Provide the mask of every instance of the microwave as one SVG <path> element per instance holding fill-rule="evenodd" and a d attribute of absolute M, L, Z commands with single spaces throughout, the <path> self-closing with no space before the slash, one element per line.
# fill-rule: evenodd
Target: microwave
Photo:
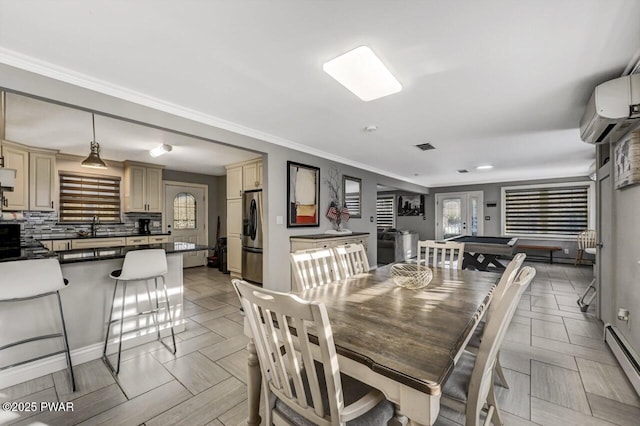
<path fill-rule="evenodd" d="M 13 246 L 20 246 L 20 224 L 14 224 L 0 223 L 0 247 Z"/>

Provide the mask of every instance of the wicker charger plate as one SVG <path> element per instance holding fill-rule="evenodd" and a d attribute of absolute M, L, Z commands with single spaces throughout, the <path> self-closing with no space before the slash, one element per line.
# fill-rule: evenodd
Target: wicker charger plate
<path fill-rule="evenodd" d="M 391 274 L 396 285 L 410 289 L 418 289 L 427 286 L 430 282 L 433 276 L 432 270 L 426 266 L 414 264 L 399 263 L 391 266 Z"/>

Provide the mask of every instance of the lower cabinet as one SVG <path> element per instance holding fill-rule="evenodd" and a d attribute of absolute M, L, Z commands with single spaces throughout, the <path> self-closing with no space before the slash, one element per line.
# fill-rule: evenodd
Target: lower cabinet
<path fill-rule="evenodd" d="M 73 249 L 96 248 L 105 247 L 109 247 L 126 246 L 126 237 L 119 237 L 117 238 L 93 238 L 73 240 L 71 242 L 71 248 Z"/>
<path fill-rule="evenodd" d="M 71 240 L 53 240 L 52 242 L 52 246 L 51 250 L 56 251 L 63 251 L 70 250 L 71 248 Z"/>
<path fill-rule="evenodd" d="M 149 236 L 148 238 L 149 244 L 168 243 L 169 241 L 169 237 L 166 235 L 162 236 Z"/>
<path fill-rule="evenodd" d="M 126 237 L 126 245 L 129 246 L 138 245 L 149 244 L 149 237 L 147 236 L 137 236 L 133 237 Z"/>
<path fill-rule="evenodd" d="M 364 233 L 360 234 L 343 236 L 333 236 L 329 234 L 302 236 L 290 237 L 291 252 L 294 252 L 298 250 L 303 250 L 321 248 L 332 248 L 340 245 L 353 244 L 363 244 L 366 250 L 368 243 L 368 233 Z"/>
<path fill-rule="evenodd" d="M 241 275 L 242 243 L 241 236 L 237 236 L 228 236 L 227 241 L 227 267 L 229 272 Z"/>

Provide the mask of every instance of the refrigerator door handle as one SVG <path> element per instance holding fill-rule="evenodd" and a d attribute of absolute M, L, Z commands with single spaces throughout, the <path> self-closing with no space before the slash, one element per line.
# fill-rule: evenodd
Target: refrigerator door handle
<path fill-rule="evenodd" d="M 254 253 L 263 253 L 263 251 L 262 249 L 258 249 L 247 247 L 242 247 L 242 250 L 247 252 Z"/>

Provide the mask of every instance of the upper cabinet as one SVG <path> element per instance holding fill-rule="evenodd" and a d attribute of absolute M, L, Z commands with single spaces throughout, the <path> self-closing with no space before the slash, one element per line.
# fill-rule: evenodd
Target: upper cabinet
<path fill-rule="evenodd" d="M 262 189 L 262 160 L 260 159 L 226 166 L 227 172 L 226 178 L 227 186 L 227 199 L 241 199 L 243 191 Z"/>
<path fill-rule="evenodd" d="M 29 153 L 29 210 L 34 211 L 53 211 L 56 209 L 55 202 L 55 196 L 56 192 L 55 183 L 56 163 L 55 154 L 35 152 Z"/>
<path fill-rule="evenodd" d="M 124 162 L 124 200 L 125 212 L 148 212 L 161 213 L 163 200 L 162 175 L 162 167 L 138 163 Z"/>
<path fill-rule="evenodd" d="M 239 199 L 242 197 L 243 183 L 243 170 L 242 166 L 227 166 L 227 174 L 226 178 L 227 190 L 226 199 Z"/>
<path fill-rule="evenodd" d="M 5 141 L 3 144 L 3 149 L 5 160 L 5 167 L 16 170 L 16 180 L 13 192 L 5 192 L 4 194 L 7 200 L 7 205 L 3 209 L 9 211 L 21 211 L 29 209 L 29 152 L 28 148 L 17 144 L 13 144 Z"/>
<path fill-rule="evenodd" d="M 262 162 L 260 159 L 259 161 L 247 164 L 242 167 L 243 171 L 243 190 L 245 191 L 249 190 L 262 189 Z"/>

